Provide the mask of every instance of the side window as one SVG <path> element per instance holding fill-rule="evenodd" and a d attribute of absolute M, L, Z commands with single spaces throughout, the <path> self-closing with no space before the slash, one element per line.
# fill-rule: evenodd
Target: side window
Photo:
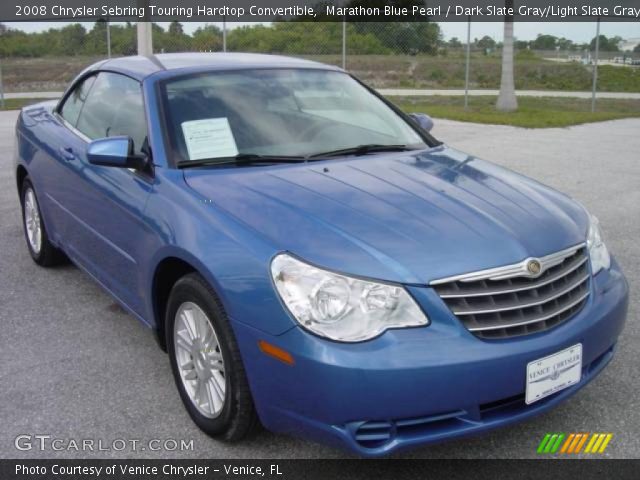
<path fill-rule="evenodd" d="M 135 153 L 140 153 L 147 135 L 146 118 L 145 118 L 141 85 L 136 81 L 122 75 L 102 71 L 98 76 L 81 112 L 76 128 L 81 132 L 93 140 L 107 137 L 124 135 L 133 138 Z"/>
<path fill-rule="evenodd" d="M 93 84 L 97 76 L 93 75 L 83 80 L 80 84 L 77 85 L 65 101 L 60 111 L 61 116 L 71 125 L 76 126 L 82 107 Z"/>

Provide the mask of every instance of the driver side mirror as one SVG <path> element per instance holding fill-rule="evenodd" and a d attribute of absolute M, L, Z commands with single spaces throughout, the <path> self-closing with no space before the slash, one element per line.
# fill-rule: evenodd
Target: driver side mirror
<path fill-rule="evenodd" d="M 431 131 L 434 125 L 433 119 L 429 116 L 423 113 L 411 113 L 409 115 L 421 128 L 427 132 Z"/>
<path fill-rule="evenodd" d="M 89 145 L 87 152 L 87 156 L 89 163 L 96 165 L 124 168 L 131 168 L 139 170 L 144 169 L 147 163 L 146 157 L 134 154 L 133 149 L 133 141 L 130 137 L 122 136 L 115 136 L 92 141 Z"/>

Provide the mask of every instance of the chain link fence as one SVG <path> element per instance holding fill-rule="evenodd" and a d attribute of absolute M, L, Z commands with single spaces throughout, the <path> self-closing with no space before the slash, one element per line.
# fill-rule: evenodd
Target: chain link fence
<path fill-rule="evenodd" d="M 406 22 L 364 23 L 282 21 L 269 24 L 200 24 L 197 28 L 177 22 L 152 26 L 153 52 L 161 53 L 197 51 L 204 52 L 252 52 L 298 56 L 343 67 L 376 88 L 445 89 L 465 89 L 466 67 L 466 41 L 455 39 L 443 41 L 438 24 Z M 93 24 L 61 24 L 58 28 L 36 33 L 27 33 L 0 25 L 0 69 L 2 76 L 0 86 L 6 92 L 47 92 L 63 90 L 71 79 L 87 65 L 104 58 L 137 54 L 137 24 L 99 21 Z M 531 50 L 531 42 L 516 42 L 515 67 L 517 89 L 590 91 L 592 86 L 594 51 L 587 44 L 569 50 Z M 598 72 L 598 91 L 640 91 L 640 52 L 608 52 L 601 49 Z M 498 89 L 500 84 L 501 44 L 487 37 L 478 39 L 471 36 L 468 89 Z"/>
<path fill-rule="evenodd" d="M 136 25 L 111 25 L 105 21 L 98 21 L 90 28 L 78 23 L 65 25 L 36 33 L 27 33 L 17 28 L 8 28 L 0 24 L 0 61 L 2 65 L 2 85 L 5 92 L 40 92 L 59 91 L 65 88 L 70 80 L 88 65 L 111 56 L 113 51 L 117 51 L 119 55 L 134 55 L 136 51 Z"/>

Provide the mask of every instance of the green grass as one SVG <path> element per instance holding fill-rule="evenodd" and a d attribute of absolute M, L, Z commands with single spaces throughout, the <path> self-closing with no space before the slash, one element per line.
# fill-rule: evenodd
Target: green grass
<path fill-rule="evenodd" d="M 465 61 L 463 56 L 450 54 L 446 56 L 367 55 L 347 56 L 347 69 L 367 83 L 377 88 L 420 88 L 429 89 L 452 88 L 458 89 L 464 88 L 465 72 Z M 525 90 L 545 90 L 590 91 L 592 84 L 592 66 L 575 63 L 561 63 L 549 61 L 535 56 L 517 56 L 515 60 L 514 73 L 516 89 Z M 598 90 L 610 92 L 640 92 L 640 68 L 602 65 L 598 67 Z M 470 89 L 499 89 L 501 74 L 501 59 L 498 55 L 484 56 L 476 54 L 471 57 L 470 70 Z M 318 57 L 318 60 L 339 64 L 339 58 Z"/>
<path fill-rule="evenodd" d="M 515 112 L 509 113 L 499 112 L 495 110 L 496 96 L 469 96 L 469 109 L 464 110 L 464 96 L 430 96 L 428 97 L 388 97 L 405 112 L 417 112 L 426 113 L 435 118 L 441 118 L 467 122 L 490 124 L 508 125 L 529 128 L 566 127 L 571 125 L 634 117 L 640 117 L 640 100 L 597 99 L 596 113 L 591 113 L 591 99 L 544 97 L 518 97 L 519 109 Z"/>
<path fill-rule="evenodd" d="M 469 96 L 469 110 L 464 110 L 464 96 L 430 96 L 428 97 L 388 97 L 405 112 L 424 112 L 434 117 L 476 123 L 508 125 L 529 128 L 563 127 L 585 123 L 636 117 L 640 117 L 640 100 L 629 100 L 605 99 L 597 100 L 597 112 L 591 113 L 591 101 L 587 99 L 544 97 L 522 97 L 518 99 L 519 107 L 516 112 L 506 113 L 495 111 L 496 96 Z M 31 99 L 6 99 L 4 110 L 16 110 L 28 105 L 40 102 L 47 99 L 29 98 Z"/>
<path fill-rule="evenodd" d="M 0 110 L 18 110 L 26 106 L 41 102 L 50 99 L 28 98 L 26 99 L 5 99 L 4 108 L 0 108 Z"/>
<path fill-rule="evenodd" d="M 436 56 L 424 55 L 352 55 L 347 51 L 347 69 L 374 88 L 422 88 L 429 89 L 452 88 L 464 88 L 465 70 L 465 56 L 462 50 L 451 51 Z M 70 56 L 64 57 L 20 58 L 2 58 L 2 65 L 4 86 L 6 92 L 51 91 L 63 90 L 79 72 L 100 58 L 87 56 Z M 561 63 L 546 60 L 532 52 L 521 51 L 516 54 L 514 72 L 516 89 L 583 91 L 590 91 L 592 83 L 592 66 L 575 63 Z M 470 59 L 470 89 L 499 89 L 501 74 L 501 58 L 499 51 L 487 56 L 474 51 Z M 598 91 L 640 92 L 640 67 L 625 67 L 602 65 L 598 67 Z M 339 54 L 327 55 L 299 55 L 314 60 L 341 66 L 342 59 Z"/>

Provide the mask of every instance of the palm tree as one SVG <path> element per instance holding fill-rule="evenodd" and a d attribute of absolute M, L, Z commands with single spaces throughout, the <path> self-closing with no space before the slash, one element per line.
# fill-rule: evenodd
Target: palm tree
<path fill-rule="evenodd" d="M 517 110 L 517 99 L 515 94 L 514 75 L 514 57 L 513 46 L 514 42 L 513 31 L 513 15 L 506 15 L 504 23 L 504 34 L 502 54 L 502 66 L 500 92 L 497 101 L 496 106 L 497 110 L 508 112 Z M 513 0 L 505 0 L 505 7 L 513 9 Z"/>

